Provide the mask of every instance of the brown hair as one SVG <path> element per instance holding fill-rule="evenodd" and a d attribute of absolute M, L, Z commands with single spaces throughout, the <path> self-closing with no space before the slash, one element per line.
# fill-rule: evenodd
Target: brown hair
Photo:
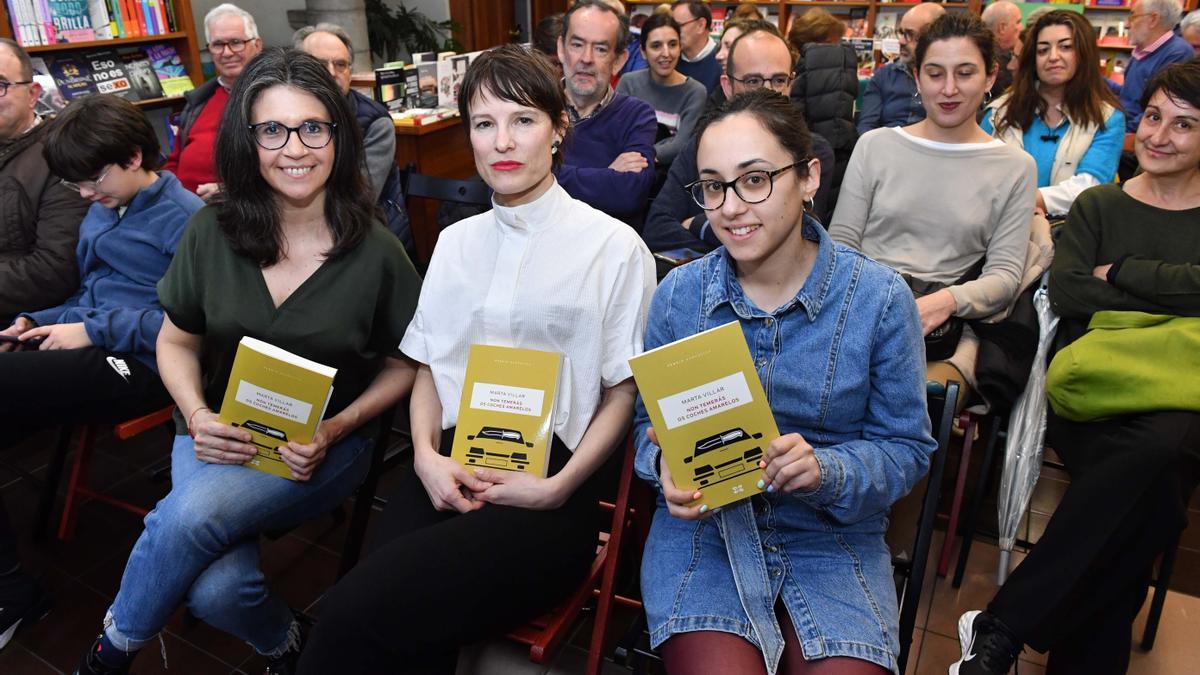
<path fill-rule="evenodd" d="M 764 19 L 763 15 L 754 2 L 741 2 L 731 15 L 731 20 L 744 19 Z"/>
<path fill-rule="evenodd" d="M 1019 64 L 1004 113 L 999 119 L 993 120 L 993 125 L 999 132 L 1006 129 L 1023 130 L 1029 128 L 1035 119 L 1044 109 L 1045 103 L 1039 94 L 1036 64 L 1038 40 L 1042 31 L 1051 26 L 1059 25 L 1069 27 L 1076 57 L 1076 71 L 1065 85 L 1064 106 L 1067 117 L 1075 124 L 1090 125 L 1105 129 L 1104 103 L 1119 109 L 1119 101 L 1102 79 L 1094 34 L 1088 20 L 1078 13 L 1059 10 L 1044 13 L 1027 32 L 1019 57 Z"/>
<path fill-rule="evenodd" d="M 792 22 L 787 35 L 787 39 L 793 49 L 799 54 L 805 44 L 814 43 L 832 43 L 838 41 L 845 33 L 846 25 L 827 11 L 819 8 L 811 8 L 798 15 Z"/>
<path fill-rule="evenodd" d="M 996 49 L 994 35 L 978 17 L 970 15 L 946 13 L 939 17 L 921 31 L 916 44 L 914 56 L 914 70 L 920 69 L 929 46 L 935 42 L 960 38 L 965 38 L 973 42 L 979 51 L 983 61 L 985 71 L 990 74 L 994 63 Z"/>

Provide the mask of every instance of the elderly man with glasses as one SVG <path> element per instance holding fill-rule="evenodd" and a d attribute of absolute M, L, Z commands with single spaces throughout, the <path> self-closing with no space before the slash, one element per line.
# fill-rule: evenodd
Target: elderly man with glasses
<path fill-rule="evenodd" d="M 203 21 L 207 46 L 218 76 L 185 94 L 186 102 L 180 118 L 179 129 L 173 149 L 164 167 L 176 175 L 184 187 L 208 201 L 219 189 L 214 163 L 215 142 L 229 92 L 245 65 L 261 52 L 262 44 L 254 18 L 244 10 L 230 3 L 224 3 L 210 10 Z"/>
<path fill-rule="evenodd" d="M 652 202 L 642 236 L 652 251 L 661 252 L 682 248 L 705 252 L 721 244 L 708 226 L 706 206 L 701 193 L 694 192 L 699 173 L 696 161 L 697 139 L 693 138 L 680 151 L 668 174 L 665 184 Z M 726 61 L 727 72 L 721 76 L 720 84 L 726 97 L 762 88 L 768 88 L 786 97 L 792 86 L 792 57 L 787 43 L 772 24 L 765 22 L 754 22 L 731 44 Z M 832 147 L 824 137 L 812 133 L 813 154 L 820 164 L 821 185 L 814 197 L 810 209 L 818 220 L 826 223 L 833 206 L 829 201 L 829 189 L 832 184 L 835 159 Z"/>
<path fill-rule="evenodd" d="M 693 0 L 677 0 L 671 4 L 671 14 L 680 25 L 681 53 L 677 71 L 701 82 L 710 93 L 718 88 L 721 75 L 721 69 L 716 57 L 719 45 L 711 35 L 712 27 L 712 15 L 707 3 Z"/>
<path fill-rule="evenodd" d="M 89 203 L 64 186 L 49 168 L 42 152 L 46 125 L 34 111 L 42 89 L 33 79 L 31 62 L 24 50 L 12 40 L 0 38 L 0 327 L 7 327 L 17 312 L 57 305 L 70 296 L 79 283 L 75 251 L 81 221 Z M 5 564 L 0 552 L 0 569 Z"/>
<path fill-rule="evenodd" d="M 1142 116 L 1141 100 L 1146 86 L 1152 76 L 1160 70 L 1174 63 L 1186 63 L 1195 58 L 1195 52 L 1189 43 L 1172 31 L 1179 21 L 1183 8 L 1180 0 L 1137 0 L 1130 11 L 1127 22 L 1130 43 L 1134 48 L 1119 93 L 1120 101 L 1125 112 L 1127 133 L 1136 131 Z"/>
<path fill-rule="evenodd" d="M 323 62 L 347 99 L 361 130 L 364 144 L 367 173 L 373 196 L 385 214 L 385 226 L 399 238 L 411 258 L 416 261 L 416 253 L 409 220 L 405 205 L 399 169 L 395 159 L 396 136 L 394 123 L 386 106 L 350 88 L 353 65 L 353 46 L 350 36 L 344 28 L 329 22 L 299 28 L 293 35 L 293 47 L 309 54 Z"/>
<path fill-rule="evenodd" d="M 920 32 L 946 11 L 939 3 L 921 3 L 904 13 L 897 30 L 901 57 L 896 61 L 885 65 L 876 71 L 865 91 L 857 128 L 859 135 L 876 128 L 910 125 L 925 118 L 925 111 L 917 94 L 916 84 L 912 70 L 913 53 Z"/>

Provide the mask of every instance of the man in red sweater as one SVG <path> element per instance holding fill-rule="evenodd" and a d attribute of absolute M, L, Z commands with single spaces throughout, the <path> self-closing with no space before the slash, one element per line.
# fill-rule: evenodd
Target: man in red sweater
<path fill-rule="evenodd" d="M 219 190 L 214 164 L 214 151 L 217 134 L 230 88 L 247 63 L 261 52 L 262 44 L 254 18 L 247 12 L 230 3 L 224 3 L 209 11 L 204 20 L 206 42 L 218 76 L 185 94 L 186 103 L 180 119 L 179 131 L 174 148 L 164 167 L 175 174 L 184 186 L 206 200 Z"/>

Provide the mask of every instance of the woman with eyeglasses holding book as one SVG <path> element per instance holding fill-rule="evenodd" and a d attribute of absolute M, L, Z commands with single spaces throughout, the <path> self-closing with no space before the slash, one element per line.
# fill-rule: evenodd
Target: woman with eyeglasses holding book
<path fill-rule="evenodd" d="M 155 286 L 168 268 L 188 220 L 204 203 L 183 187 L 171 172 L 157 170 L 161 164 L 158 139 L 146 116 L 132 104 L 116 96 L 95 96 L 76 101 L 49 124 L 42 152 L 51 171 L 91 203 L 79 226 L 78 262 L 79 288 L 59 306 L 22 313 L 0 333 L 0 438 L 0 451 L 37 429 L 84 422 L 112 423 L 150 412 L 170 402 L 157 372 L 154 347 L 164 317 Z M 10 639 L 19 621 L 37 619 L 44 610 L 44 593 L 19 571 L 15 536 L 4 508 L 0 506 L 0 648 Z"/>
<path fill-rule="evenodd" d="M 374 551 L 322 599 L 320 620 L 301 660 L 299 673 L 455 673 L 458 647 L 516 627 L 549 610 L 579 586 L 596 554 L 596 504 L 604 486 L 602 467 L 627 434 L 635 392 L 628 359 L 640 353 L 646 313 L 655 282 L 654 264 L 646 247 L 628 226 L 566 194 L 552 173 L 569 120 L 560 83 L 544 58 L 512 44 L 484 53 L 469 66 L 461 84 L 459 110 L 468 130 L 477 170 L 494 192 L 492 210 L 456 223 L 440 234 L 412 324 L 400 346 L 419 366 L 410 406 L 414 469 L 391 495 L 378 529 Z M 466 468 L 449 457 L 465 384 L 469 349 L 473 343 L 555 352 L 563 356 L 546 478 L 521 472 Z"/>
<path fill-rule="evenodd" d="M 735 96 L 700 121 L 697 160 L 700 178 L 688 188 L 706 213 L 723 247 L 668 274 L 654 296 L 644 345 L 647 351 L 734 321 L 739 322 L 781 436 L 768 442 L 761 462 L 764 492 L 714 511 L 694 503 L 704 495 L 676 487 L 640 397 L 635 420 L 636 472 L 660 492 L 642 563 L 641 585 L 652 645 L 660 649 L 669 675 L 697 675 L 707 673 L 881 675 L 896 669 L 898 610 L 889 552 L 884 540 L 889 510 L 926 473 L 935 444 L 929 434 L 920 328 L 915 304 L 902 278 L 888 268 L 834 242 L 803 206 L 817 190 L 820 172 L 802 114 L 781 94 L 760 90 Z"/>
<path fill-rule="evenodd" d="M 290 672 L 301 647 L 300 623 L 283 600 L 269 592 L 260 569 L 258 539 L 263 532 L 285 530 L 333 510 L 358 486 L 368 470 L 379 416 L 410 390 L 414 370 L 396 349 L 415 308 L 420 281 L 397 239 L 379 223 L 361 169 L 361 137 L 338 85 L 318 60 L 295 50 L 271 49 L 250 62 L 233 87 L 218 139 L 215 160 L 225 191 L 193 217 L 158 291 L 166 315 L 156 349 L 162 381 L 176 403 L 176 435 L 172 452 L 172 489 L 147 516 L 100 635 L 80 663 L 78 673 L 127 673 L 138 651 L 153 643 L 181 601 L 197 618 L 244 640 L 269 661 L 268 673 Z M 241 466 L 257 454 L 248 431 L 221 422 L 218 415 L 240 339 L 250 336 L 338 371 L 323 419 L 311 443 L 290 442 L 279 450 L 294 481 Z"/>

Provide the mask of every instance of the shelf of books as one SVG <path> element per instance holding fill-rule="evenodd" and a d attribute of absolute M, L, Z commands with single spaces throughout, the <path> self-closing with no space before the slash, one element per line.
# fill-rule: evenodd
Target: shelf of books
<path fill-rule="evenodd" d="M 32 56 L 35 78 L 44 88 L 37 112 L 54 113 L 76 98 L 95 93 L 108 93 L 121 96 L 143 107 L 180 106 L 183 93 L 194 87 L 202 71 L 190 0 L 5 0 L 0 5 L 0 36 L 16 40 Z"/>

